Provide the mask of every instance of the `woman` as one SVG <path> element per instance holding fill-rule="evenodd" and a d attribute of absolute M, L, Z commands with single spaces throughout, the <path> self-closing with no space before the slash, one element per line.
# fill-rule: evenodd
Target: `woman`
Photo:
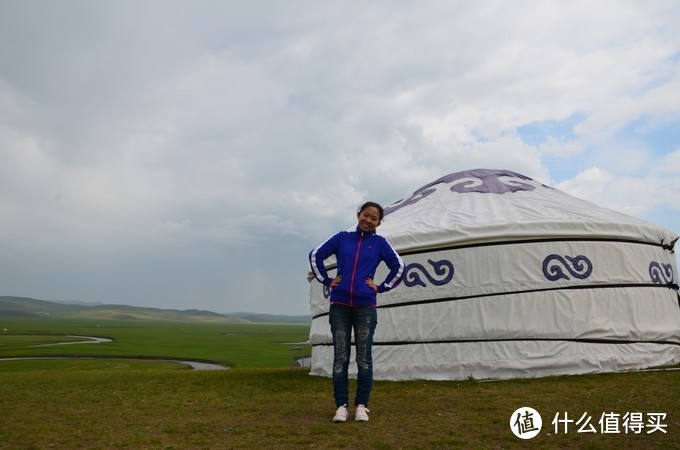
<path fill-rule="evenodd" d="M 376 202 L 366 202 L 357 213 L 358 223 L 355 231 L 344 231 L 338 233 L 310 252 L 310 265 L 315 277 L 318 281 L 331 288 L 329 318 L 334 348 L 333 377 L 334 396 L 337 409 L 333 422 L 345 422 L 350 414 L 347 408 L 349 398 L 348 385 L 348 372 L 352 330 L 354 330 L 357 370 L 357 389 L 354 401 L 356 421 L 368 421 L 367 407 L 372 386 L 372 340 L 377 321 L 376 304 L 376 294 L 388 291 L 397 285 L 404 271 L 404 263 L 388 241 L 375 233 L 384 216 L 383 208 Z M 323 261 L 335 254 L 337 262 L 337 274 L 335 278 L 329 278 Z M 373 279 L 378 265 L 384 261 L 390 271 L 382 283 L 376 284 Z"/>

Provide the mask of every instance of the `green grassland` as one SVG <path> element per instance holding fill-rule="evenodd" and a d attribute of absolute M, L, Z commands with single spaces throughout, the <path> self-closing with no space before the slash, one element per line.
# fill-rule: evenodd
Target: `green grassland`
<path fill-rule="evenodd" d="M 202 321 L 168 321 L 69 319 L 46 316 L 0 318 L 0 357 L 39 356 L 80 356 L 76 359 L 18 360 L 0 361 L 0 449 L 125 449 L 351 448 L 406 449 L 436 448 L 491 449 L 535 448 L 608 449 L 612 448 L 659 449 L 680 448 L 680 371 L 639 372 L 485 382 L 472 380 L 437 382 L 427 381 L 375 382 L 371 403 L 371 420 L 367 423 L 332 424 L 334 408 L 330 379 L 309 376 L 308 369 L 290 368 L 290 343 L 305 341 L 310 324 L 263 324 Z M 598 420 L 603 413 L 664 412 L 665 432 L 631 434 L 578 433 L 574 424 L 567 433 L 555 432 L 551 423 L 555 414 L 567 412 L 576 421 L 584 412 L 592 416 L 592 424 L 599 430 Z M 509 423 L 513 410 L 529 405 L 543 414 L 543 431 L 531 441 L 520 440 L 510 432 Z M 228 370 L 196 371 L 185 365 L 148 358 L 212 361 L 231 366 Z M 108 337 L 109 343 L 33 347 L 37 345 L 74 340 L 69 335 Z"/>
<path fill-rule="evenodd" d="M 309 324 L 270 324 L 196 322 L 120 320 L 68 319 L 45 316 L 34 318 L 15 318 L 1 321 L 0 336 L 0 357 L 31 356 L 74 356 L 159 358 L 185 360 L 208 361 L 233 367 L 289 367 L 291 343 L 306 342 L 309 332 Z M 110 343 L 44 346 L 35 345 L 69 341 L 71 335 L 110 338 Z M 309 354 L 308 344 L 305 351 Z"/>

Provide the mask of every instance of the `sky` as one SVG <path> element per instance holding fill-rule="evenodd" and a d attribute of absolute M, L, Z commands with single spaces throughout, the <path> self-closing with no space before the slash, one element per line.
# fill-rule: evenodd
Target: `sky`
<path fill-rule="evenodd" d="M 60 301 L 96 302 L 164 308 L 299 315 L 309 314 L 308 251 L 336 232 L 356 225 L 356 208 L 368 199 L 389 205 L 445 174 L 477 168 L 509 169 L 596 204 L 642 218 L 680 233 L 680 5 L 675 0 L 592 0 L 350 1 L 2 0 L 0 4 L 0 294 Z"/>

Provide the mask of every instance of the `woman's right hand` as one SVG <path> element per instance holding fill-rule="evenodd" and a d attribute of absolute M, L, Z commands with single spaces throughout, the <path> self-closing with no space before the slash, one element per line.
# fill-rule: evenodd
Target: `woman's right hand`
<path fill-rule="evenodd" d="M 341 274 L 340 276 L 339 276 L 332 280 L 329 286 L 332 287 L 333 287 L 339 284 L 342 278 Z"/>

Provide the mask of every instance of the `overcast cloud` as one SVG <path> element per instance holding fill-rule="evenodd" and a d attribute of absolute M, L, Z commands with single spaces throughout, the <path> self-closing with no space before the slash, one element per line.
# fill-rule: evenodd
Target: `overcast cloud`
<path fill-rule="evenodd" d="M 228 312 L 241 311 L 292 314 L 308 314 L 307 251 L 333 233 L 355 224 L 355 208 L 367 199 L 391 204 L 444 174 L 481 167 L 513 170 L 582 198 L 680 231 L 680 5 L 675 1 L 488 1 L 357 2 L 289 1 L 102 1 L 2 0 L 0 8 L 0 295 Z"/>

